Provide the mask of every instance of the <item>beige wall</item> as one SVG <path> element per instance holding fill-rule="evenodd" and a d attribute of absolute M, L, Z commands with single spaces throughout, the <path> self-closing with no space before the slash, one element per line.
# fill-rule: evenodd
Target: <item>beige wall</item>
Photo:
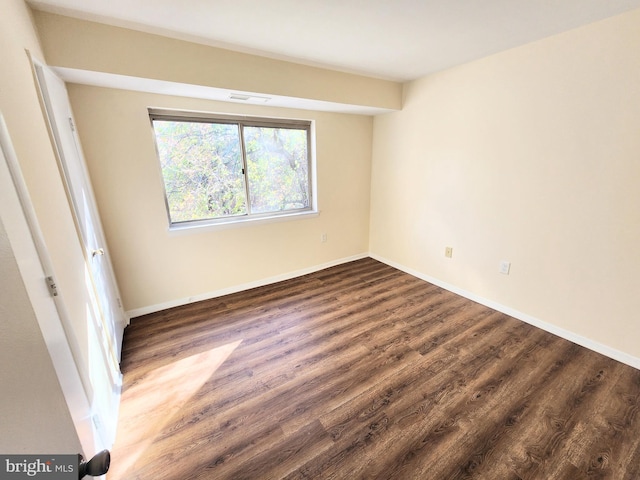
<path fill-rule="evenodd" d="M 401 85 L 398 83 L 250 55 L 112 26 L 105 25 L 42 12 L 35 12 L 38 29 L 49 65 L 189 84 L 268 94 L 319 100 L 364 106 L 397 109 L 401 107 Z"/>
<path fill-rule="evenodd" d="M 75 453 L 80 451 L 80 446 L 48 353 L 34 314 L 29 303 L 3 228 L 0 232 L 0 352 L 1 356 L 0 383 L 0 429 L 1 433 L 0 452 L 44 453 Z M 43 232 L 59 274 L 58 282 L 62 290 L 73 292 L 77 278 L 74 270 L 77 241 L 74 248 L 75 234 L 33 81 L 30 64 L 25 49 L 42 56 L 29 11 L 22 0 L 6 0 L 3 5 L 0 21 L 0 110 L 4 117 L 33 200 Z M 71 312 L 82 312 L 82 306 L 71 303 Z"/>
<path fill-rule="evenodd" d="M 490 57 L 407 84 L 403 111 L 374 118 L 370 252 L 476 295 L 630 355 L 640 358 L 639 287 L 640 257 L 640 14 L 638 10 Z M 513 262 L 510 276 L 498 274 L 498 262 L 503 259 Z M 445 246 L 453 246 L 453 259 L 444 258 Z"/>
<path fill-rule="evenodd" d="M 69 84 L 71 101 L 125 307 L 129 311 L 173 303 L 302 270 L 367 253 L 368 245 L 372 117 L 240 105 Z M 169 233 L 161 177 L 147 110 L 149 106 L 155 107 L 308 119 L 315 121 L 318 198 L 320 213 L 317 217 L 208 231 L 203 230 L 186 233 Z M 329 235 L 326 243 L 320 243 L 321 233 Z"/>

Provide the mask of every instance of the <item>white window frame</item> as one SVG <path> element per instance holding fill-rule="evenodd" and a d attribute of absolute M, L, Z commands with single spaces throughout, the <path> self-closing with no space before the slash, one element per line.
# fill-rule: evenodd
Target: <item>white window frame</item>
<path fill-rule="evenodd" d="M 315 126 L 312 120 L 235 115 L 154 108 L 148 109 L 152 132 L 152 136 L 156 150 L 156 157 L 162 183 L 165 206 L 170 231 L 180 231 L 206 227 L 212 228 L 298 219 L 318 215 L 315 150 Z M 250 196 L 248 176 L 244 174 L 244 181 L 246 192 L 247 214 L 223 217 L 172 222 L 164 178 L 153 124 L 154 120 L 190 122 L 199 123 L 215 123 L 238 124 L 241 132 L 243 126 L 275 128 L 295 128 L 307 131 L 308 190 L 309 194 L 309 207 L 264 213 L 250 213 Z M 243 135 L 240 136 L 243 167 L 246 171 L 246 156 Z"/>

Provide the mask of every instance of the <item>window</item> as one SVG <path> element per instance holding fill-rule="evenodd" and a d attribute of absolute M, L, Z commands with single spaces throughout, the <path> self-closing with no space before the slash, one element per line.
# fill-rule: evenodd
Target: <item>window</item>
<path fill-rule="evenodd" d="M 163 178 L 170 225 L 176 227 L 200 223 L 215 224 L 309 212 L 313 210 L 311 143 L 311 121 L 304 121 L 245 117 L 237 117 L 154 110 L 149 110 Z"/>

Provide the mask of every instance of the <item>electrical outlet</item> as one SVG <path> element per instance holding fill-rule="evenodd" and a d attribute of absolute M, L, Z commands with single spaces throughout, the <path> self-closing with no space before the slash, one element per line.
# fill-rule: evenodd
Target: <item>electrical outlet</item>
<path fill-rule="evenodd" d="M 321 243 L 326 243 L 327 241 L 327 235 L 326 233 L 322 233 L 321 236 Z"/>
<path fill-rule="evenodd" d="M 499 267 L 499 273 L 507 275 L 509 275 L 510 269 L 510 262 L 504 260 L 500 262 Z"/>
<path fill-rule="evenodd" d="M 452 247 L 446 247 L 445 250 L 445 257 L 450 258 L 452 258 Z"/>

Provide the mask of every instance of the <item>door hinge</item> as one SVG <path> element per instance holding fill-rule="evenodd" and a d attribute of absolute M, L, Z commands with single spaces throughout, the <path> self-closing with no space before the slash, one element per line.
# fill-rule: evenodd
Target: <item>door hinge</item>
<path fill-rule="evenodd" d="M 74 132 L 76 131 L 75 125 L 72 118 L 70 116 L 69 118 L 69 122 L 71 130 Z"/>
<path fill-rule="evenodd" d="M 54 297 L 58 295 L 57 286 L 53 277 L 49 275 L 46 279 L 47 286 L 52 296 L 54 296 Z"/>

